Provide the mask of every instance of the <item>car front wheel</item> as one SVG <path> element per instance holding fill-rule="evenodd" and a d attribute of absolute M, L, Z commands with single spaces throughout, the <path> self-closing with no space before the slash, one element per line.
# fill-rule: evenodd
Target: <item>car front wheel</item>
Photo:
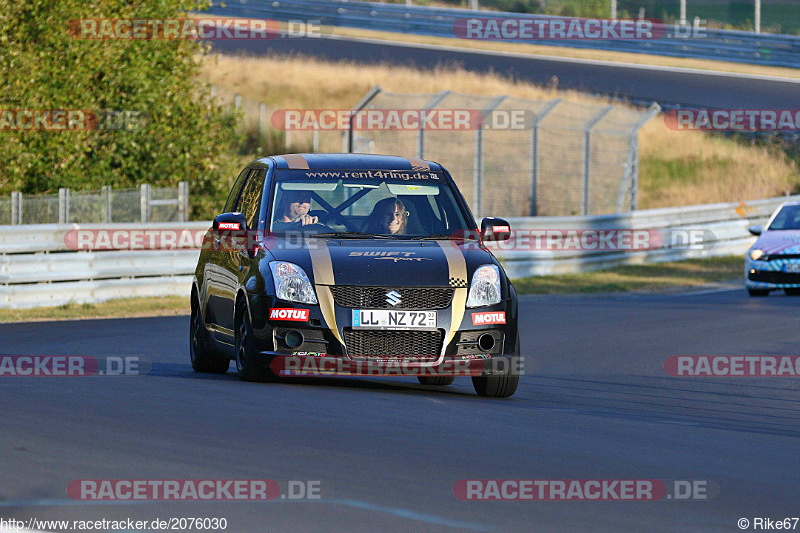
<path fill-rule="evenodd" d="M 251 322 L 246 308 L 243 304 L 237 307 L 235 326 L 235 344 L 236 358 L 235 360 L 240 379 L 244 381 L 253 381 L 257 382 L 270 381 L 275 377 L 267 365 L 258 359 L 254 346 L 254 342 Z"/>
<path fill-rule="evenodd" d="M 748 289 L 748 292 L 751 297 L 761 297 L 768 296 L 769 292 L 769 290 L 763 289 Z"/>
<path fill-rule="evenodd" d="M 510 357 L 510 367 L 497 374 L 474 376 L 472 378 L 474 388 L 477 394 L 484 397 L 494 397 L 499 398 L 512 396 L 518 387 L 521 368 L 520 361 L 520 348 L 519 335 L 517 335 L 517 341 L 515 353 Z"/>
<path fill-rule="evenodd" d="M 206 333 L 199 305 L 195 297 L 192 304 L 190 323 L 190 358 L 193 370 L 200 373 L 204 373 L 225 374 L 228 370 L 230 361 L 226 358 L 210 351 L 207 346 L 206 337 Z"/>

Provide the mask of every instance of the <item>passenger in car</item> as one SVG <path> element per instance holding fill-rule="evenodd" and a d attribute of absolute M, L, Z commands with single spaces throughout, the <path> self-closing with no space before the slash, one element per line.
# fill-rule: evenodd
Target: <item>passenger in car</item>
<path fill-rule="evenodd" d="M 365 231 L 369 233 L 384 234 L 405 234 L 408 222 L 409 215 L 402 201 L 394 197 L 390 197 L 383 199 L 376 203 L 365 227 Z"/>

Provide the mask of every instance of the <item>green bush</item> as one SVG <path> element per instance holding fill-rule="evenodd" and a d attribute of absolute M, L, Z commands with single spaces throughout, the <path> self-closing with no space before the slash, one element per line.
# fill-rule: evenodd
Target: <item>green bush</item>
<path fill-rule="evenodd" d="M 198 41 L 182 39 L 123 40 L 119 39 L 91 40 L 75 38 L 69 23 L 78 19 L 159 19 L 183 17 L 186 12 L 206 7 L 187 0 L 157 0 L 133 3 L 123 0 L 25 0 L 0 0 L 0 109 L 25 109 L 114 110 L 143 114 L 145 126 L 120 130 L 96 128 L 85 131 L 0 131 L 0 195 L 17 189 L 26 193 L 50 192 L 60 187 L 97 190 L 103 185 L 130 187 L 143 183 L 170 187 L 181 181 L 189 181 L 194 216 L 207 216 L 223 199 L 235 171 L 227 162 L 242 140 L 236 130 L 236 118 L 210 105 L 207 87 L 197 86 L 198 58 L 204 47 Z"/>

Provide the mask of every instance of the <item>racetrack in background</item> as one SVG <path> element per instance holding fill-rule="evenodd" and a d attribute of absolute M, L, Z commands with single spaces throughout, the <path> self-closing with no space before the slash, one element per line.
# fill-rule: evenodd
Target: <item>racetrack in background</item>
<path fill-rule="evenodd" d="M 299 54 L 335 61 L 348 61 L 366 64 L 385 63 L 431 69 L 441 65 L 457 65 L 469 71 L 482 73 L 493 72 L 541 85 L 550 83 L 554 77 L 558 79 L 558 87 L 620 98 L 642 106 L 656 101 L 665 108 L 678 106 L 702 108 L 746 109 L 796 109 L 800 80 L 752 76 L 748 75 L 628 64 L 614 64 L 596 61 L 483 51 L 369 39 L 357 39 L 333 35 L 324 35 L 317 38 L 280 38 L 269 40 L 212 40 L 214 51 L 227 54 L 243 53 L 252 55 L 279 54 Z M 407 92 L 415 92 L 410 86 Z"/>

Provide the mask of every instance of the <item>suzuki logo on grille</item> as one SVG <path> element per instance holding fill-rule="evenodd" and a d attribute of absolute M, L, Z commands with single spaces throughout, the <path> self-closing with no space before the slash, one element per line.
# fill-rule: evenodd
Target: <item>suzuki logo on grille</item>
<path fill-rule="evenodd" d="M 393 290 L 385 294 L 388 297 L 384 300 L 390 305 L 395 306 L 401 303 L 401 295 L 397 291 Z"/>

